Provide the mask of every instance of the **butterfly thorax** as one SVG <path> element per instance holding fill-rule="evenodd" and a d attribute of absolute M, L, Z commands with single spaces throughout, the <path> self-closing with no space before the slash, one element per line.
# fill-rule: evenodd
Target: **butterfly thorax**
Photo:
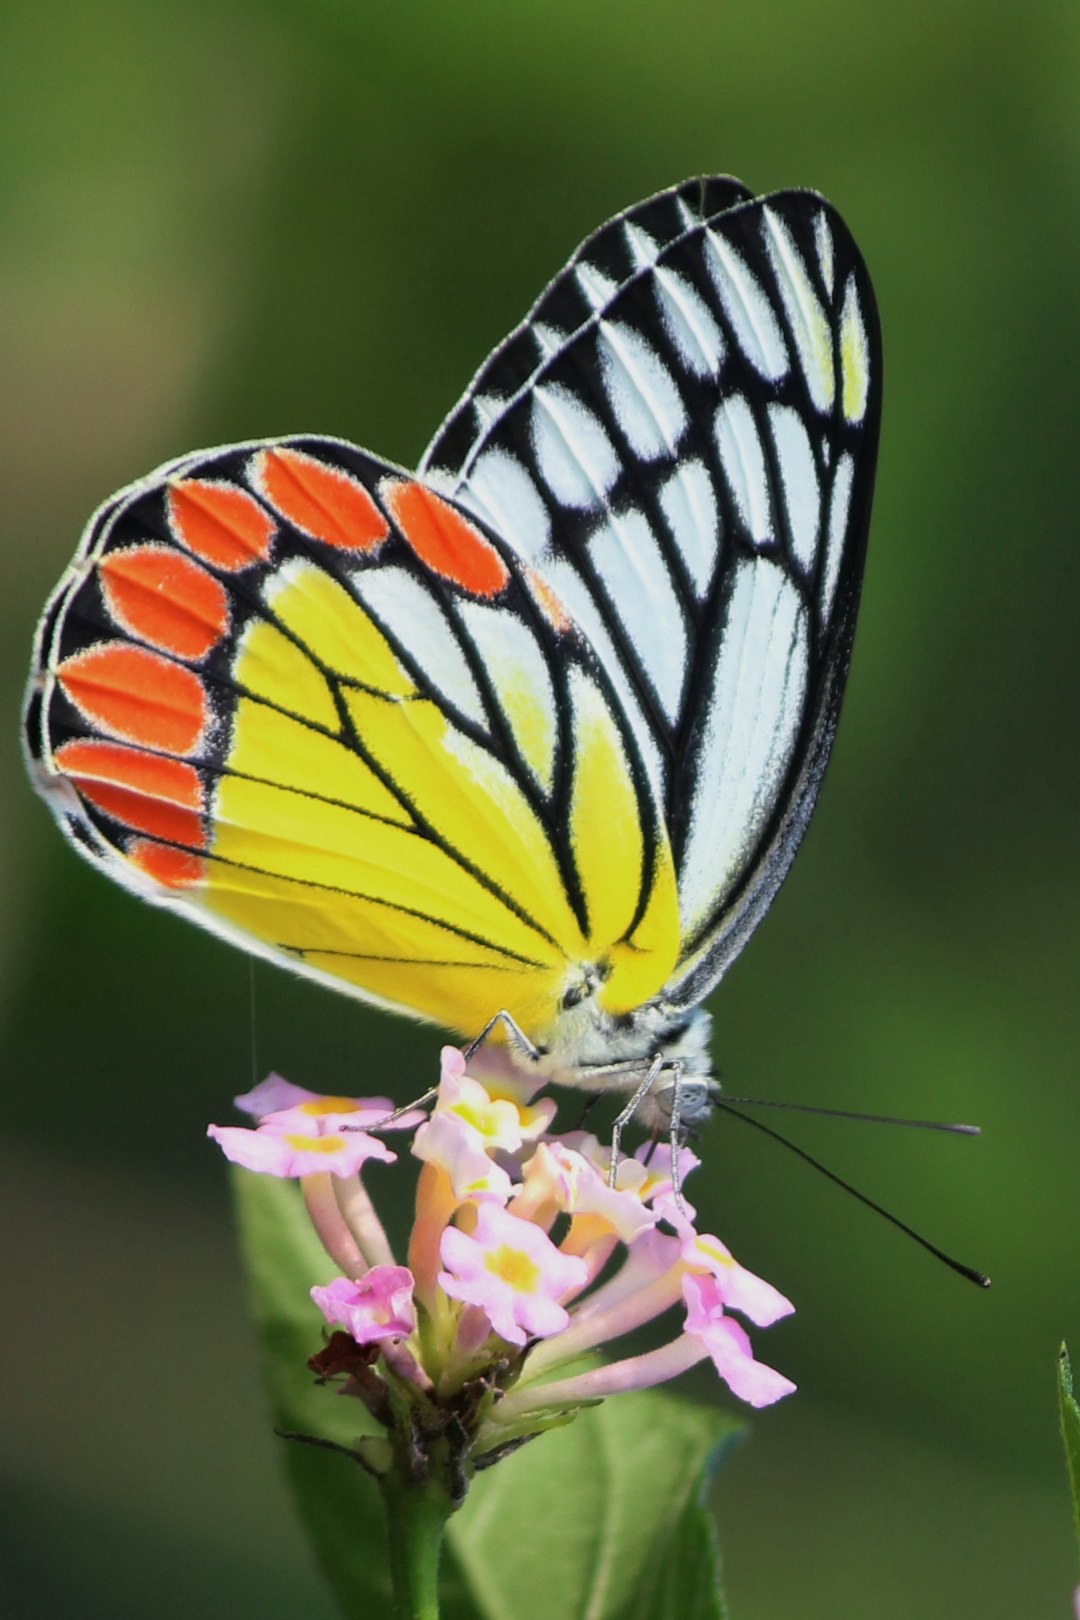
<path fill-rule="evenodd" d="M 611 1092 L 633 1094 L 660 1059 L 654 1082 L 635 1110 L 635 1118 L 644 1128 L 666 1131 L 671 1127 L 677 1094 L 680 1125 L 692 1128 L 708 1118 L 716 1090 L 709 1042 L 711 1018 L 703 1009 L 676 1007 L 659 999 L 625 1014 L 610 1014 L 592 996 L 560 1012 L 536 1057 L 509 1043 L 514 1063 L 533 1074 L 539 1071 L 557 1084 L 600 1094 Z"/>

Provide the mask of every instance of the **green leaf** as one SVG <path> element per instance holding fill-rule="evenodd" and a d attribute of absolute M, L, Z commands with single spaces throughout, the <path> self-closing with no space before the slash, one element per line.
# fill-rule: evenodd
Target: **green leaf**
<path fill-rule="evenodd" d="M 443 1569 L 443 1620 L 550 1620 L 553 1615 L 610 1620 L 723 1620 L 715 1534 L 704 1502 L 713 1474 L 740 1426 L 716 1409 L 695 1406 L 664 1393 L 647 1392 L 613 1398 L 531 1442 L 475 1479 L 464 1507 L 451 1521 Z M 319 1323 L 308 1289 L 336 1274 L 312 1230 L 295 1184 L 241 1170 L 233 1173 L 234 1196 L 267 1389 L 276 1427 L 350 1445 L 359 1434 L 379 1432 L 359 1403 L 316 1386 L 305 1361 L 320 1346 Z M 383 1504 L 377 1484 L 346 1457 L 283 1440 L 283 1459 L 316 1557 L 348 1620 L 364 1620 L 390 1612 L 391 1599 Z"/>
<path fill-rule="evenodd" d="M 1071 1492 L 1078 1552 L 1080 1556 L 1080 1408 L 1074 1395 L 1072 1371 L 1067 1347 L 1063 1342 L 1059 1355 L 1058 1378 L 1060 1419 Z"/>
<path fill-rule="evenodd" d="M 553 1615 L 612 1620 L 723 1620 L 714 1529 L 704 1500 L 716 1468 L 739 1429 L 737 1422 L 712 1408 L 695 1406 L 666 1394 L 649 1392 L 616 1397 L 581 1413 L 570 1425 L 542 1436 L 476 1479 L 462 1511 L 450 1523 L 449 1540 L 470 1607 L 446 1606 L 446 1620 L 549 1620 Z"/>
<path fill-rule="evenodd" d="M 360 1433 L 380 1433 L 358 1400 L 336 1397 L 332 1389 L 317 1386 L 305 1363 L 321 1346 L 320 1319 L 308 1296 L 311 1285 L 327 1283 L 338 1272 L 316 1237 L 295 1183 L 236 1169 L 232 1175 L 235 1208 L 248 1280 L 250 1308 L 262 1351 L 263 1372 L 275 1427 L 350 1445 Z M 390 1612 L 391 1595 L 383 1504 L 377 1483 L 346 1457 L 283 1439 L 283 1461 L 317 1560 L 347 1619 L 362 1620 Z"/>
<path fill-rule="evenodd" d="M 740 1432 L 734 1421 L 729 1435 L 715 1446 L 705 1461 L 695 1482 L 696 1487 L 673 1524 L 670 1542 L 657 1558 L 655 1591 L 648 1606 L 632 1612 L 640 1613 L 642 1620 L 725 1620 L 726 1611 L 721 1588 L 718 1537 L 708 1500 L 715 1475 L 729 1448 Z"/>

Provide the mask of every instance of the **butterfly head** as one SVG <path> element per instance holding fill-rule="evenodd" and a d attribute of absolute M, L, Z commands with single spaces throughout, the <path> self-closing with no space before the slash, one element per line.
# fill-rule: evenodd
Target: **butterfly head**
<path fill-rule="evenodd" d="M 541 1071 L 558 1084 L 596 1093 L 635 1093 L 659 1062 L 655 1080 L 635 1107 L 636 1122 L 648 1130 L 680 1135 L 704 1124 L 709 1117 L 718 1088 L 713 1073 L 709 1041 L 711 1020 L 702 1008 L 675 1007 L 660 998 L 621 1015 L 605 1011 L 592 992 L 563 1005 L 537 1059 L 527 1059 L 523 1053 L 517 1055 L 522 1064 Z"/>
<path fill-rule="evenodd" d="M 672 1013 L 666 1034 L 657 1050 L 664 1063 L 653 1087 L 642 1100 L 637 1111 L 639 1125 L 680 1142 L 705 1125 L 711 1116 L 720 1088 L 713 1074 L 710 1046 L 711 1018 L 702 1008 L 691 1008 Z"/>

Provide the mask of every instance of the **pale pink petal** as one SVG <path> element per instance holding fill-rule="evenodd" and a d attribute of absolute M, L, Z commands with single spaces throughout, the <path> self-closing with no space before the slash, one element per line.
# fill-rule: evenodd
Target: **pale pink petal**
<path fill-rule="evenodd" d="M 716 1280 L 707 1275 L 688 1274 L 683 1280 L 683 1292 L 687 1303 L 686 1332 L 705 1345 L 719 1374 L 738 1397 L 754 1407 L 765 1407 L 795 1390 L 795 1385 L 777 1372 L 754 1359 L 748 1336 L 740 1324 L 722 1314 L 722 1303 Z"/>
<path fill-rule="evenodd" d="M 313 1287 L 310 1295 L 330 1325 L 341 1325 L 359 1345 L 388 1339 L 409 1337 L 416 1325 L 413 1305 L 413 1280 L 408 1268 L 384 1265 L 371 1268 L 359 1281 L 337 1278 L 325 1287 Z"/>
<path fill-rule="evenodd" d="M 651 1230 L 635 1243 L 619 1271 L 580 1303 L 573 1305 L 567 1330 L 530 1351 L 529 1365 L 534 1375 L 604 1346 L 656 1318 L 677 1303 L 682 1291 L 682 1272 L 677 1239 Z M 671 1263 L 664 1266 L 665 1255 Z"/>
<path fill-rule="evenodd" d="M 448 1296 L 482 1308 L 497 1333 L 510 1343 L 523 1345 L 529 1337 L 543 1337 L 560 1332 L 569 1320 L 560 1300 L 581 1285 L 587 1271 L 582 1260 L 562 1255 L 541 1229 L 506 1212 L 496 1203 L 486 1202 L 478 1205 L 476 1227 L 471 1236 L 450 1225 L 442 1234 L 441 1253 L 444 1269 L 437 1280 Z"/>
<path fill-rule="evenodd" d="M 466 1072 L 466 1060 L 462 1051 L 448 1044 L 440 1048 L 440 1082 L 460 1077 Z"/>
<path fill-rule="evenodd" d="M 486 1089 L 467 1073 L 458 1077 L 446 1079 L 441 1084 L 436 1108 L 438 1112 L 453 1113 L 473 1129 L 486 1148 L 516 1153 L 522 1145 L 519 1111 L 515 1103 L 506 1099 L 492 1099 Z"/>
<path fill-rule="evenodd" d="M 718 1238 L 710 1234 L 699 1234 L 688 1240 L 683 1247 L 683 1258 L 688 1268 L 697 1271 L 706 1271 L 716 1279 L 724 1305 L 740 1312 L 756 1325 L 765 1327 L 793 1313 L 795 1308 L 776 1288 L 740 1265 Z"/>
<path fill-rule="evenodd" d="M 672 1174 L 672 1155 L 670 1143 L 646 1143 L 637 1149 L 633 1159 L 621 1161 L 618 1170 L 617 1185 L 635 1191 L 642 1202 L 650 1206 L 656 1219 L 663 1219 L 684 1237 L 692 1234 L 695 1210 L 685 1197 L 685 1180 L 701 1161 L 688 1147 L 679 1149 L 677 1155 L 680 1191 L 679 1200 L 675 1196 Z"/>
<path fill-rule="evenodd" d="M 530 1106 L 521 1086 L 500 1068 L 493 1072 L 491 1090 L 473 1073 L 464 1071 L 462 1054 L 453 1048 L 444 1048 L 442 1072 L 435 1109 L 436 1114 L 453 1113 L 475 1133 L 474 1145 L 490 1152 L 519 1153 L 525 1140 L 536 1140 L 547 1130 L 554 1116 L 555 1104 L 550 1098 Z"/>
<path fill-rule="evenodd" d="M 391 1163 L 397 1157 L 375 1138 L 362 1133 L 344 1133 L 339 1136 L 283 1134 L 261 1128 L 255 1130 L 239 1127 L 221 1127 L 210 1125 L 207 1132 L 231 1161 L 251 1170 L 287 1178 L 294 1178 L 328 1171 L 337 1176 L 353 1175 L 369 1158 Z"/>
<path fill-rule="evenodd" d="M 611 1187 L 606 1176 L 599 1173 L 585 1155 L 554 1142 L 546 1145 L 561 1174 L 561 1193 L 564 1209 L 572 1215 L 595 1215 L 628 1246 L 645 1230 L 656 1225 L 657 1216 L 645 1207 L 636 1191 Z"/>
<path fill-rule="evenodd" d="M 437 1165 L 449 1176 L 455 1196 L 459 1199 L 496 1199 L 504 1203 L 511 1196 L 513 1185 L 507 1172 L 484 1152 L 479 1134 L 454 1113 L 436 1112 L 416 1133 L 412 1146 L 412 1153 L 422 1160 Z"/>
<path fill-rule="evenodd" d="M 556 1139 L 564 1147 L 583 1156 L 599 1174 L 606 1177 L 609 1173 L 610 1161 L 610 1148 L 600 1143 L 596 1135 L 581 1129 L 560 1133 Z M 620 1170 L 624 1163 L 629 1164 L 634 1161 L 620 1160 Z"/>
<path fill-rule="evenodd" d="M 738 1398 L 757 1408 L 765 1407 L 794 1392 L 797 1385 L 776 1371 L 754 1359 L 747 1336 L 738 1323 L 727 1317 L 712 1325 L 707 1336 L 702 1336 L 717 1371 Z"/>
<path fill-rule="evenodd" d="M 394 1104 L 388 1098 L 354 1099 L 341 1096 L 316 1095 L 297 1105 L 263 1114 L 259 1121 L 260 1128 L 281 1133 L 333 1134 L 341 1131 L 410 1129 L 427 1118 L 423 1110 L 412 1110 L 391 1124 Z"/>
<path fill-rule="evenodd" d="M 540 1142 L 522 1168 L 522 1184 L 510 1207 L 511 1213 L 549 1230 L 559 1215 L 566 1211 L 568 1194 L 567 1180 L 561 1165 L 552 1152 L 554 1144 Z"/>
<path fill-rule="evenodd" d="M 438 1282 L 446 1296 L 482 1310 L 493 1330 L 509 1343 L 524 1345 L 528 1336 L 515 1317 L 511 1290 L 497 1285 L 484 1270 L 480 1245 L 457 1228 L 450 1226 L 442 1233 L 441 1254 L 445 1269 L 439 1273 Z"/>
<path fill-rule="evenodd" d="M 481 1048 L 468 1059 L 467 1071 L 487 1089 L 490 1095 L 509 1099 L 524 1107 L 546 1083 L 546 1075 L 520 1068 L 514 1063 L 507 1048 L 488 1044 Z M 553 1117 L 556 1108 L 552 1102 L 551 1111 Z"/>
<path fill-rule="evenodd" d="M 664 1142 L 642 1144 L 636 1151 L 634 1157 L 648 1171 L 650 1184 L 647 1197 L 666 1196 L 672 1194 L 672 1157 L 670 1144 Z M 676 1154 L 680 1188 L 684 1189 L 688 1178 L 701 1162 L 699 1157 L 688 1147 L 680 1147 Z"/>
<path fill-rule="evenodd" d="M 364 1129 L 379 1125 L 385 1129 L 409 1129 L 425 1118 L 423 1111 L 415 1110 L 405 1113 L 391 1125 L 383 1123 L 394 1114 L 395 1104 L 387 1097 L 358 1098 L 319 1094 L 293 1084 L 272 1073 L 249 1092 L 233 1099 L 235 1106 L 267 1126 L 280 1130 L 305 1130 L 314 1133 L 316 1129 L 335 1131 L 343 1127 Z"/>
<path fill-rule="evenodd" d="M 709 1351 L 699 1340 L 683 1333 L 674 1341 L 658 1349 L 578 1373 L 566 1378 L 538 1383 L 528 1381 L 533 1360 L 547 1345 L 529 1352 L 521 1380 L 494 1410 L 492 1424 L 514 1424 L 529 1412 L 569 1407 L 582 1402 L 654 1386 L 671 1380 L 708 1357 Z"/>
<path fill-rule="evenodd" d="M 316 1094 L 289 1082 L 275 1073 L 271 1073 L 247 1093 L 237 1096 L 233 1100 L 236 1108 L 259 1120 L 267 1114 L 291 1108 L 312 1099 Z"/>

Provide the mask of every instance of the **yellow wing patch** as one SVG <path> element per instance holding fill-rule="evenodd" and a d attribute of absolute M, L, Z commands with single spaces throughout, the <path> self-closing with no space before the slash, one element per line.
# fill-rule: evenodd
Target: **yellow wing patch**
<path fill-rule="evenodd" d="M 367 613 L 361 610 L 343 586 L 310 561 L 296 559 L 282 567 L 267 585 L 266 600 L 280 625 L 308 649 L 316 649 L 319 663 L 340 677 L 366 685 L 386 695 L 399 697 L 411 695 L 417 690 L 384 637 Z"/>
<path fill-rule="evenodd" d="M 583 964 L 602 965 L 602 1000 L 612 1010 L 630 1009 L 661 988 L 678 955 L 678 916 L 673 865 L 666 837 L 647 848 L 638 793 L 615 718 L 592 678 L 576 665 L 570 673 L 575 741 L 567 795 L 570 823 L 560 863 L 556 812 L 517 778 L 493 743 L 465 732 L 419 690 L 374 619 L 342 583 L 303 558 L 278 571 L 265 595 L 271 620 L 254 621 L 241 636 L 233 673 L 238 689 L 225 764 L 212 797 L 204 877 L 184 899 L 310 969 L 465 1033 L 474 1033 L 502 1006 L 539 1038 L 554 1020 L 565 988 Z M 555 778 L 554 694 L 528 678 L 520 651 L 520 622 L 506 609 L 508 656 L 496 688 L 513 693 L 504 716 L 539 784 L 551 790 Z M 488 639 L 497 634 L 499 609 L 485 605 Z M 579 894 L 576 905 L 565 875 L 569 858 Z"/>
<path fill-rule="evenodd" d="M 679 939 L 676 878 L 669 843 L 664 836 L 652 852 L 646 846 L 639 802 L 624 747 L 611 711 L 594 682 L 581 671 L 573 671 L 570 682 L 577 753 L 570 809 L 571 842 L 584 893 L 592 937 L 612 942 L 607 950 L 613 969 L 600 994 L 601 1003 L 611 1012 L 624 1012 L 642 1004 L 664 983 L 676 961 Z M 636 927 L 631 930 L 651 855 L 655 862 L 647 906 Z"/>
<path fill-rule="evenodd" d="M 252 623 L 241 635 L 234 667 L 234 678 L 243 690 L 260 699 L 277 706 L 325 730 L 337 730 L 338 716 L 330 685 L 310 658 L 292 639 L 271 623 L 259 620 Z"/>
<path fill-rule="evenodd" d="M 844 416 L 848 422 L 861 422 L 865 416 L 869 397 L 870 379 L 869 344 L 854 277 L 851 277 L 846 287 L 841 317 L 840 340 L 840 352 L 843 383 L 842 400 Z"/>

